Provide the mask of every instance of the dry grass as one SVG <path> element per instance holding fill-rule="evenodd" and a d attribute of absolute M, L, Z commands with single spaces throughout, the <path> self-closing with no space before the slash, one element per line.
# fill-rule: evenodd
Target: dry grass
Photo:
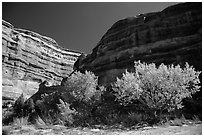
<path fill-rule="evenodd" d="M 3 129 L 4 135 L 7 131 L 7 134 L 18 135 L 178 135 L 176 134 L 183 135 L 201 135 L 202 133 L 202 124 L 192 124 L 188 125 L 176 126 L 165 125 L 161 126 L 145 127 L 137 129 L 138 128 L 125 128 L 106 126 L 86 127 L 68 128 L 64 126 L 58 125 L 53 125 L 46 128 L 39 128 L 34 125 L 25 125 L 27 124 L 23 122 L 20 124 L 22 128 L 16 128 L 12 125 L 8 126 L 4 126 Z"/>
<path fill-rule="evenodd" d="M 18 129 L 22 129 L 21 128 L 28 125 L 28 117 L 23 117 L 19 118 L 14 119 L 13 123 L 11 124 Z"/>

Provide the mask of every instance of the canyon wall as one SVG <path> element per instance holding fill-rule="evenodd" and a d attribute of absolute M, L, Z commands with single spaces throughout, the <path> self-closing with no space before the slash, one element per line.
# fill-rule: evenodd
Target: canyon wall
<path fill-rule="evenodd" d="M 159 65 L 160 63 L 169 64 L 179 64 L 183 66 L 187 62 L 192 65 L 198 70 L 202 70 L 202 2 L 196 2 L 194 3 L 183 3 L 171 6 L 161 11 L 143 14 L 138 15 L 134 17 L 130 17 L 120 20 L 113 25 L 105 34 L 93 50 L 92 53 L 87 56 L 81 61 L 77 61 L 77 69 L 82 71 L 87 70 L 93 71 L 97 75 L 99 76 L 99 84 L 108 84 L 111 82 L 115 81 L 116 77 L 120 77 L 123 72 L 127 69 L 130 71 L 134 71 L 134 61 L 140 60 L 143 62 L 151 63 L 153 62 Z"/>
<path fill-rule="evenodd" d="M 12 27 L 14 26 L 4 20 L 2 23 L 2 96 L 6 97 L 10 97 L 16 99 L 22 92 L 27 97 L 29 97 L 38 91 L 39 84 L 45 80 L 51 85 L 60 84 L 61 80 L 65 77 L 72 72 L 74 63 L 81 54 L 82 53 L 62 48 L 58 45 L 55 40 L 27 30 L 19 29 Z"/>

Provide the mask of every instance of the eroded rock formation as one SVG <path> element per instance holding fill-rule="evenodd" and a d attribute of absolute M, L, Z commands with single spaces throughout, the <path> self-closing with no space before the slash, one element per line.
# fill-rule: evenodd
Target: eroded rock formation
<path fill-rule="evenodd" d="M 82 71 L 87 70 L 93 71 L 97 75 L 99 76 L 99 84 L 106 84 L 112 82 L 126 70 L 124 69 L 134 70 L 134 61 L 140 60 L 148 63 L 153 62 L 157 64 L 163 63 L 166 64 L 179 64 L 183 65 L 187 62 L 192 65 L 198 70 L 202 70 L 202 3 L 196 2 L 198 3 L 183 3 L 171 6 L 159 12 L 148 13 L 139 15 L 134 17 L 131 17 L 120 20 L 113 25 L 106 33 L 99 42 L 90 55 L 89 55 L 78 64 L 78 68 Z"/>
<path fill-rule="evenodd" d="M 39 84 L 45 80 L 52 85 L 59 84 L 63 78 L 67 76 L 72 72 L 74 63 L 81 54 L 82 53 L 62 48 L 58 45 L 55 40 L 27 30 L 19 29 L 13 27 L 9 22 L 3 21 L 2 24 L 2 95 L 9 97 L 14 98 L 18 97 L 21 93 L 28 97 L 32 95 L 39 90 Z"/>

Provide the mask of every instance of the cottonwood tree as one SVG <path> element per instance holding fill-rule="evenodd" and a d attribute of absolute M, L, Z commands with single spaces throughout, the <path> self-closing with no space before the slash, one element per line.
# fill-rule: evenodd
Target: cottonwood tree
<path fill-rule="evenodd" d="M 195 69 L 187 63 L 184 68 L 181 68 L 180 65 L 175 66 L 173 65 L 167 66 L 162 64 L 157 68 L 154 63 L 148 64 L 139 62 L 135 62 L 135 72 L 128 72 L 126 71 L 123 75 L 121 79 L 117 78 L 117 81 L 112 85 L 115 92 L 116 100 L 120 102 L 120 104 L 126 106 L 136 101 L 140 103 L 147 111 L 152 112 L 153 116 L 158 117 L 165 109 L 169 112 L 183 107 L 182 103 L 182 99 L 187 98 L 191 98 L 194 93 L 198 92 L 200 87 L 198 84 L 200 83 L 199 76 L 201 72 L 193 70 Z"/>

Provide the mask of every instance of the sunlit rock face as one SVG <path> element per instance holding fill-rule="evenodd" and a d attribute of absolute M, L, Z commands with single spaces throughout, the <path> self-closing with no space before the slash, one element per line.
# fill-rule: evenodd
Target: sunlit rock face
<path fill-rule="evenodd" d="M 72 72 L 74 63 L 81 54 L 82 53 L 62 48 L 58 45 L 55 40 L 27 30 L 19 29 L 13 27 L 9 22 L 3 21 L 2 24 L 2 95 L 8 97 L 14 98 L 18 97 L 22 93 L 28 97 L 32 95 L 38 91 L 38 87 L 41 82 L 45 80 L 51 85 L 60 84 L 62 78 L 68 76 L 68 74 Z"/>
<path fill-rule="evenodd" d="M 171 6 L 161 11 L 157 12 L 142 14 L 138 15 L 134 17 L 130 17 L 120 20 L 113 25 L 105 34 L 90 54 L 77 65 L 80 71 L 89 70 L 95 72 L 95 74 L 99 76 L 99 84 L 108 84 L 111 82 L 115 81 L 116 77 L 120 77 L 123 72 L 127 69 L 133 72 L 134 68 L 134 61 L 140 60 L 143 62 L 161 64 L 159 63 L 170 64 L 178 64 L 183 65 L 187 62 L 192 65 L 198 70 L 202 70 L 202 3 L 196 2 L 198 3 L 183 3 Z"/>

